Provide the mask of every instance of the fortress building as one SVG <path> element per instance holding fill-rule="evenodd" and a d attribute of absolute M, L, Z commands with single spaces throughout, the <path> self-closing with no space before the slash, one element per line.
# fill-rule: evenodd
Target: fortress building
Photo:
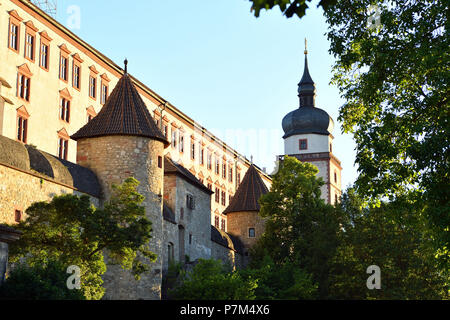
<path fill-rule="evenodd" d="M 0 222 L 12 225 L 26 218 L 26 209 L 36 201 L 48 201 L 57 194 L 87 194 L 95 206 L 100 207 L 110 198 L 112 184 L 119 184 L 131 176 L 140 181 L 138 191 L 145 196 L 144 207 L 153 229 L 150 249 L 159 257 L 139 282 L 129 272 L 110 264 L 104 278 L 106 290 L 105 299 L 160 299 L 162 279 L 172 261 L 185 262 L 205 258 L 221 259 L 235 267 L 241 267 L 248 262 L 248 250 L 264 231 L 264 222 L 259 216 L 258 198 L 270 190 L 271 178 L 247 159 L 128 73 L 127 60 L 123 69 L 27 0 L 0 0 Z M 322 191 L 325 200 L 333 204 L 340 194 L 340 164 L 332 152 L 332 120 L 326 112 L 314 106 L 315 87 L 305 62 L 305 75 L 299 85 L 300 108 L 287 115 L 283 121 L 285 153 L 316 164 L 326 183 Z M 0 235 L 0 271 L 4 262 L 5 246 Z"/>

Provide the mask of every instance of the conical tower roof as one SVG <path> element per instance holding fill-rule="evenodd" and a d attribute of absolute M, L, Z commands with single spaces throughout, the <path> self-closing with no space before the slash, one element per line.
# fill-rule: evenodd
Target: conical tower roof
<path fill-rule="evenodd" d="M 253 164 L 247 171 L 239 187 L 231 201 L 228 207 L 224 210 L 223 214 L 234 212 L 249 211 L 260 211 L 260 206 L 258 201 L 261 196 L 269 191 L 255 167 Z"/>
<path fill-rule="evenodd" d="M 96 117 L 95 117 L 70 137 L 75 140 L 94 137 L 114 135 L 126 135 L 139 136 L 151 138 L 161 141 L 167 146 L 169 143 L 152 118 L 145 104 L 131 80 L 125 68 L 125 72 L 121 79 L 120 79 L 103 107 Z"/>

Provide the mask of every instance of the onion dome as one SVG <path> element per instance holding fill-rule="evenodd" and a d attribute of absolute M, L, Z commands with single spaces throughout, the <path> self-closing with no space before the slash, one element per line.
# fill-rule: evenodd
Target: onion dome
<path fill-rule="evenodd" d="M 319 108 L 315 107 L 315 84 L 310 75 L 308 67 L 307 54 L 307 50 L 305 50 L 305 66 L 304 73 L 299 84 L 298 83 L 299 108 L 287 114 L 282 121 L 282 126 L 285 134 L 282 139 L 285 139 L 293 135 L 300 134 L 315 134 L 328 135 L 332 133 L 334 126 L 334 122 L 327 112 Z"/>
<path fill-rule="evenodd" d="M 161 141 L 167 146 L 169 143 L 154 121 L 145 104 L 131 80 L 127 72 L 127 60 L 125 60 L 125 72 L 106 101 L 103 107 L 96 117 L 95 117 L 70 137 L 75 140 L 94 137 L 116 135 L 124 135 L 139 136 L 151 138 Z"/>
<path fill-rule="evenodd" d="M 234 212 L 251 211 L 260 211 L 260 206 L 258 202 L 259 198 L 264 194 L 268 193 L 268 189 L 264 183 L 261 177 L 253 164 L 252 164 L 247 171 L 243 179 L 231 201 L 228 207 L 224 210 L 223 214 Z"/>

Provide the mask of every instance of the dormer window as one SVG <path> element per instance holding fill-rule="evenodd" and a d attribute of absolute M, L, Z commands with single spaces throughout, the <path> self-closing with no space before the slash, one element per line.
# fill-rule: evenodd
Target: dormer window
<path fill-rule="evenodd" d="M 308 145 L 307 144 L 307 139 L 300 139 L 299 142 L 299 150 L 307 150 Z"/>

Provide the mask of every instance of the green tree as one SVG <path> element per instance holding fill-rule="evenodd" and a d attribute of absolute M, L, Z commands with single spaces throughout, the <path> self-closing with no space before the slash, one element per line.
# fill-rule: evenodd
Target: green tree
<path fill-rule="evenodd" d="M 151 237 L 151 222 L 145 217 L 145 209 L 141 204 L 145 198 L 136 191 L 139 182 L 133 178 L 129 178 L 121 186 L 113 186 L 111 199 L 105 204 L 103 209 L 98 209 L 91 205 L 89 197 L 72 195 L 55 196 L 51 202 L 38 202 L 31 205 L 26 211 L 28 218 L 16 226 L 23 234 L 19 241 L 12 243 L 10 250 L 11 262 L 24 261 L 32 267 L 41 264 L 45 264 L 50 260 L 57 260 L 64 266 L 77 265 L 81 270 L 81 289 L 87 299 L 100 299 L 104 293 L 103 282 L 101 276 L 106 270 L 106 265 L 103 258 L 103 252 L 107 253 L 112 263 L 120 264 L 124 269 L 131 269 L 137 280 L 142 272 L 148 271 L 148 262 L 155 261 L 156 255 L 148 249 L 148 243 Z"/>
<path fill-rule="evenodd" d="M 435 241 L 442 268 L 448 270 L 450 263 L 449 246 L 450 242 L 449 177 L 449 115 L 450 43 L 448 32 L 449 1 L 381 1 L 365 0 L 359 1 L 341 0 L 330 10 L 324 10 L 329 26 L 328 38 L 331 43 L 330 52 L 336 56 L 333 81 L 339 88 L 346 103 L 341 107 L 339 119 L 343 124 L 343 131 L 353 133 L 357 146 L 356 162 L 360 173 L 355 186 L 359 194 L 370 199 L 388 198 L 392 200 L 408 191 L 412 201 L 407 205 L 416 206 L 418 211 L 423 209 L 433 231 L 431 235 Z M 369 10 L 370 5 L 376 5 L 377 10 Z M 369 28 L 368 22 L 379 21 Z"/>
<path fill-rule="evenodd" d="M 339 234 L 340 244 L 331 264 L 330 275 L 330 290 L 332 298 L 341 299 L 440 299 L 449 297 L 449 278 L 439 270 L 430 239 L 426 220 L 423 213 L 417 211 L 408 198 L 398 199 L 394 202 L 382 204 L 376 207 L 370 207 L 364 204 L 352 188 L 343 195 L 339 210 L 343 211 L 346 219 L 343 219 L 342 228 Z M 369 290 L 366 285 L 367 278 L 371 276 L 365 272 L 370 265 L 377 265 L 381 271 L 381 290 Z"/>
<path fill-rule="evenodd" d="M 261 9 L 269 10 L 276 6 L 278 6 L 281 11 L 285 16 L 289 18 L 295 15 L 299 18 L 302 18 L 306 13 L 306 11 L 309 7 L 307 3 L 312 1 L 310 0 L 249 0 L 252 4 L 251 10 L 257 18 L 259 17 Z M 320 7 L 320 6 L 324 9 L 332 8 L 337 0 L 320 0 L 317 6 Z"/>
<path fill-rule="evenodd" d="M 329 261 L 333 256 L 338 243 L 337 236 L 339 225 L 339 216 L 333 206 L 327 204 L 320 198 L 321 194 L 320 187 L 324 184 L 322 179 L 316 177 L 318 168 L 308 163 L 303 163 L 295 158 L 286 156 L 278 172 L 274 175 L 270 192 L 262 196 L 259 201 L 261 206 L 260 215 L 266 219 L 265 231 L 251 251 L 252 268 L 262 264 L 266 255 L 269 255 L 275 264 L 280 266 L 286 263 L 290 263 L 312 275 L 314 282 L 318 284 L 319 298 L 326 298 L 327 294 L 329 270 Z"/>
<path fill-rule="evenodd" d="M 255 280 L 249 278 L 245 279 L 237 272 L 229 271 L 227 267 L 223 265 L 221 261 L 212 259 L 206 260 L 200 258 L 198 264 L 196 264 L 191 272 L 184 271 L 180 275 L 179 283 L 174 288 L 169 290 L 169 296 L 171 299 L 194 300 L 251 300 L 255 298 L 254 291 L 257 285 Z"/>
<path fill-rule="evenodd" d="M 267 254 L 259 265 L 247 268 L 239 271 L 242 277 L 257 280 L 257 286 L 255 289 L 255 299 L 260 300 L 298 300 L 313 299 L 317 298 L 317 285 L 313 283 L 312 277 L 305 271 L 300 268 L 295 264 L 291 262 L 287 262 L 276 265 Z"/>
<path fill-rule="evenodd" d="M 51 260 L 44 264 L 40 264 L 30 267 L 25 264 L 20 264 L 13 269 L 10 274 L 0 288 L 0 300 L 84 300 L 84 294 L 79 290 L 69 290 L 66 283 L 68 274 L 66 273 L 66 269 L 60 262 Z"/>

